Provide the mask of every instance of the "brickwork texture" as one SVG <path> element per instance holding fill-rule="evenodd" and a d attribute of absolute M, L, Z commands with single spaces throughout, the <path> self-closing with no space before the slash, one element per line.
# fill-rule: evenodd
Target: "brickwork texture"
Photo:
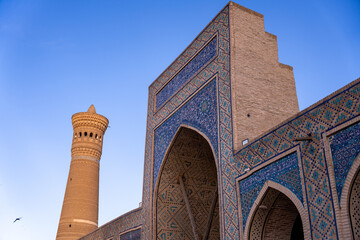
<path fill-rule="evenodd" d="M 360 98 L 360 79 L 355 81 L 299 113 L 292 67 L 278 62 L 277 37 L 265 31 L 262 15 L 230 1 L 168 68 L 150 85 L 147 118 L 142 207 L 99 228 L 81 239 L 162 239 L 200 239 L 209 232 L 209 239 L 359 239 Z"/>

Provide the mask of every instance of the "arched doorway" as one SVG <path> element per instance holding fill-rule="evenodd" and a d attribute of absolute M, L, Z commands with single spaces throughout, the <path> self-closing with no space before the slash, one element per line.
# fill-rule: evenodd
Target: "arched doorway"
<path fill-rule="evenodd" d="M 157 239 L 220 239 L 219 220 L 218 192 L 217 187 L 217 171 L 215 162 L 213 152 L 207 140 L 195 131 L 187 128 L 181 128 L 167 153 L 160 171 L 155 192 L 155 228 Z"/>
<path fill-rule="evenodd" d="M 354 239 L 360 239 L 360 171 L 359 169 L 356 175 L 355 175 L 353 183 L 351 189 L 349 199 L 349 212 L 350 222 L 352 233 L 353 240 Z"/>
<path fill-rule="evenodd" d="M 249 239 L 258 239 L 271 240 L 275 239 L 280 240 L 304 240 L 304 234 L 302 221 L 299 212 L 294 204 L 286 195 L 275 189 L 269 188 L 266 192 L 262 200 L 256 210 L 248 233 Z"/>

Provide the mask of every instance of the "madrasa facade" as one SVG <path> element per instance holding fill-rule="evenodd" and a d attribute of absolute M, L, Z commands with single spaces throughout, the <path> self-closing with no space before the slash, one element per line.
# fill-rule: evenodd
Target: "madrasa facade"
<path fill-rule="evenodd" d="M 264 31 L 264 16 L 230 1 L 191 43 L 149 87 L 142 206 L 98 227 L 98 173 L 104 133 L 109 120 L 97 113 L 92 105 L 87 112 L 74 114 L 73 119 L 74 132 L 70 170 L 56 239 L 107 240 L 164 240 L 193 239 L 197 240 L 218 239 L 230 240 L 237 239 L 360 239 L 360 79 L 354 81 L 299 113 L 293 68 L 278 61 L 277 36 Z"/>

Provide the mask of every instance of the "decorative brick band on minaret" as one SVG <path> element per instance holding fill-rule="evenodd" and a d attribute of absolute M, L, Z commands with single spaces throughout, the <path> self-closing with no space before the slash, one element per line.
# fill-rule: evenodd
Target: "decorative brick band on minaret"
<path fill-rule="evenodd" d="M 103 136 L 108 126 L 108 119 L 103 116 L 96 113 L 95 107 L 91 105 L 87 112 L 83 112 L 77 113 L 72 116 L 73 132 L 74 130 L 71 152 L 71 164 L 60 218 L 56 240 L 75 240 L 97 229 L 98 225 L 98 209 L 99 187 L 99 163 L 102 151 Z"/>

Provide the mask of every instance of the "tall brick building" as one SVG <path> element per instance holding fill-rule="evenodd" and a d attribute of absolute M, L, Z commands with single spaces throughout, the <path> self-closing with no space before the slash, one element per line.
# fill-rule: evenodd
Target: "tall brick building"
<path fill-rule="evenodd" d="M 168 68 L 149 86 L 149 93 L 144 169 L 143 202 L 141 207 L 119 217 L 81 238 L 85 240 L 94 239 L 114 240 L 143 239 L 359 239 L 360 213 L 360 155 L 360 79 L 353 82 L 304 110 L 299 112 L 292 67 L 278 62 L 277 37 L 264 31 L 263 15 L 230 2 L 218 14 Z"/>

